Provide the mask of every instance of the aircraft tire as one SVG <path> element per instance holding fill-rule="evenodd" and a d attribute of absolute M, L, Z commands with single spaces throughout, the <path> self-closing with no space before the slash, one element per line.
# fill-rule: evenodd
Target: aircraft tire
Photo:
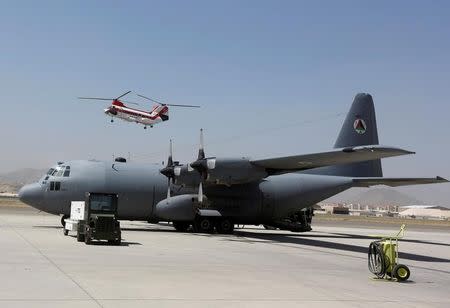
<path fill-rule="evenodd" d="M 67 236 L 69 232 L 67 229 L 64 229 L 63 232 L 64 235 Z"/>
<path fill-rule="evenodd" d="M 225 218 L 218 221 L 217 220 L 216 227 L 217 233 L 222 234 L 232 234 L 234 230 L 234 226 L 233 222 L 229 219 Z"/>
<path fill-rule="evenodd" d="M 206 217 L 203 217 L 199 216 L 200 217 L 197 217 L 194 223 L 194 228 L 195 232 L 204 233 L 212 233 L 214 230 L 214 225 L 210 218 Z"/>
<path fill-rule="evenodd" d="M 189 222 L 175 221 L 173 222 L 173 226 L 177 232 L 186 232 L 188 229 L 190 225 L 190 223 Z"/>

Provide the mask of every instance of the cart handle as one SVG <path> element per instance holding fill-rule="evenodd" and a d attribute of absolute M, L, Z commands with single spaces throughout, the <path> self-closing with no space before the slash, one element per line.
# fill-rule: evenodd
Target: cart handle
<path fill-rule="evenodd" d="M 389 236 L 383 235 L 369 235 L 369 237 L 379 238 L 383 240 L 387 239 L 396 240 L 403 238 L 405 234 L 406 225 L 404 224 L 402 224 L 399 231 L 396 235 Z"/>

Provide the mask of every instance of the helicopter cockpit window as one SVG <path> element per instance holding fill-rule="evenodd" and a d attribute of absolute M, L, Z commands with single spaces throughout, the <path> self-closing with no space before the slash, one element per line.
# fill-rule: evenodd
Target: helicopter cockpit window
<path fill-rule="evenodd" d="M 64 173 L 63 177 L 64 176 L 65 177 L 69 177 L 70 175 L 70 166 L 66 166 Z"/>
<path fill-rule="evenodd" d="M 50 168 L 48 172 L 47 171 L 47 175 L 51 175 L 54 171 L 55 169 L 54 168 Z"/>

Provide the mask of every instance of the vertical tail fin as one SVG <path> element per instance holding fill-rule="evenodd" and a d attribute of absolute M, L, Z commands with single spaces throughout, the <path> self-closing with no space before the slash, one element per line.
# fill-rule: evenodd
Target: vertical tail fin
<path fill-rule="evenodd" d="M 347 115 L 334 146 L 336 148 L 340 148 L 367 145 L 374 145 L 379 144 L 374 104 L 371 94 L 359 93 L 355 97 L 352 105 Z M 382 177 L 382 171 L 381 162 L 379 159 L 370 161 L 331 166 L 317 169 L 310 173 L 353 177 Z"/>
<path fill-rule="evenodd" d="M 373 100 L 371 94 L 359 93 L 355 97 L 352 105 L 347 115 L 337 139 L 334 147 L 339 148 L 364 145 L 374 145 L 379 144 L 375 111 Z M 335 175 L 356 177 L 382 177 L 382 169 L 380 160 L 374 160 L 365 162 L 355 163 L 337 166 L 333 166 L 334 172 Z"/>

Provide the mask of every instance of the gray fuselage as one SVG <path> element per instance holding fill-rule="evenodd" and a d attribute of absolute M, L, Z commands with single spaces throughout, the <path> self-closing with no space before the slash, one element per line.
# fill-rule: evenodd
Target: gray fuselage
<path fill-rule="evenodd" d="M 19 193 L 20 200 L 46 213 L 69 215 L 71 201 L 83 201 L 87 192 L 117 193 L 119 197 L 118 219 L 129 220 L 159 221 L 154 210 L 157 203 L 167 197 L 167 178 L 159 172 L 161 166 L 148 164 L 78 160 L 67 162 L 51 169 L 70 167 L 70 173 L 65 177 L 63 172 L 45 176 L 36 183 L 24 186 Z M 248 184 L 228 186 L 221 185 L 205 186 L 205 193 L 210 203 L 210 207 L 219 210 L 222 214 L 232 218 L 237 223 L 255 224 L 268 223 L 280 219 L 347 189 L 352 186 L 352 178 L 320 175 L 313 175 L 294 173 L 268 177 L 260 181 Z M 172 195 L 178 195 L 196 192 L 195 188 L 183 188 L 179 186 L 172 185 Z M 60 183 L 57 191 L 51 182 Z"/>

